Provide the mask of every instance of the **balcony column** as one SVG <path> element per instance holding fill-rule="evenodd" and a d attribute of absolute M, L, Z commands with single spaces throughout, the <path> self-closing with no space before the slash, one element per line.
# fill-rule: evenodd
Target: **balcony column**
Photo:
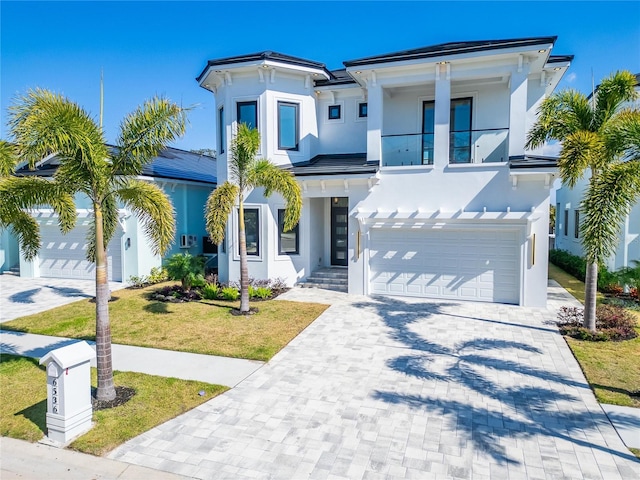
<path fill-rule="evenodd" d="M 436 65 L 435 95 L 434 114 L 434 166 L 444 168 L 449 162 L 450 134 L 451 85 L 450 80 L 450 63 Z"/>
<path fill-rule="evenodd" d="M 526 136 L 527 100 L 528 72 L 528 65 L 523 65 L 519 64 L 518 69 L 512 73 L 510 81 L 510 102 L 509 125 L 509 149 L 508 153 L 510 157 L 520 155 L 524 155 L 525 150 Z"/>
<path fill-rule="evenodd" d="M 383 89 L 373 81 L 368 84 L 367 101 L 367 161 L 381 161 L 381 139 L 383 124 Z"/>

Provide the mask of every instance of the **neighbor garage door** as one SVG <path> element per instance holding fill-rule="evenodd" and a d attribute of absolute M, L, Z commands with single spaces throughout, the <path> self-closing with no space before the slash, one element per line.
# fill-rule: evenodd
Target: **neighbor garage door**
<path fill-rule="evenodd" d="M 66 235 L 62 235 L 56 225 L 41 225 L 42 246 L 39 253 L 40 277 L 90 279 L 95 279 L 95 268 L 94 264 L 86 260 L 86 238 L 88 227 L 85 222 L 79 225 Z M 122 231 L 119 227 L 107 249 L 109 281 L 122 281 L 121 241 Z"/>
<path fill-rule="evenodd" d="M 520 253 L 520 233 L 516 230 L 446 230 L 371 229 L 370 234 L 370 293 L 393 295 L 455 299 L 519 304 Z"/>

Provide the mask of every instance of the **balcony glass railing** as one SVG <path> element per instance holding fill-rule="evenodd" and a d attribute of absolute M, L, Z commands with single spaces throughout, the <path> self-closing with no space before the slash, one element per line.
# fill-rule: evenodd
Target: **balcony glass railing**
<path fill-rule="evenodd" d="M 505 162 L 508 160 L 508 128 L 500 129 L 471 130 L 465 131 L 454 131 L 450 132 L 450 164 L 457 164 Z"/>
<path fill-rule="evenodd" d="M 450 164 L 459 164 L 504 162 L 508 161 L 508 128 L 494 129 L 459 131 L 450 131 Z M 382 135 L 382 167 L 402 166 L 434 165 L 434 133 L 419 134 Z"/>
<path fill-rule="evenodd" d="M 401 166 L 424 165 L 432 165 L 434 157 L 434 134 L 429 133 L 423 134 L 383 135 L 381 139 L 382 141 L 382 166 Z"/>

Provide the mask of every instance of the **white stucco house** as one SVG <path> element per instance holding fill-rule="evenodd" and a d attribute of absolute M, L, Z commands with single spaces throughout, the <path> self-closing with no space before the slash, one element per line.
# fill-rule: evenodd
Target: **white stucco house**
<path fill-rule="evenodd" d="M 584 251 L 581 243 L 580 232 L 580 205 L 589 181 L 590 171 L 588 171 L 583 179 L 579 181 L 573 189 L 563 185 L 556 192 L 556 221 L 555 248 L 565 250 L 575 255 L 584 256 Z M 620 227 L 618 246 L 614 254 L 607 259 L 605 263 L 609 271 L 615 271 L 622 267 L 633 266 L 633 261 L 640 261 L 640 201 L 631 210 Z M 636 74 L 637 83 L 636 90 L 640 92 L 640 74 Z M 640 99 L 634 103 L 635 108 L 640 108 Z"/>
<path fill-rule="evenodd" d="M 502 40 L 449 43 L 343 62 L 345 69 L 329 70 L 322 63 L 270 52 L 210 60 L 197 78 L 200 86 L 214 93 L 217 107 L 218 183 L 226 181 L 228 144 L 241 121 L 259 129 L 262 138 L 260 154 L 295 174 L 304 196 L 302 218 L 293 233 L 281 233 L 283 200 L 275 194 L 267 200 L 259 190 L 246 193 L 246 209 L 250 275 L 256 278 L 284 278 L 291 285 L 303 281 L 320 268 L 333 267 L 347 271 L 349 293 L 412 296 L 542 306 L 546 304 L 549 192 L 558 171 L 554 159 L 529 154 L 524 149 L 526 134 L 534 122 L 539 103 L 553 91 L 574 57 L 551 55 L 556 36 Z M 219 255 L 219 273 L 222 280 L 239 279 L 237 211 L 232 214 Z"/>
<path fill-rule="evenodd" d="M 176 240 L 164 258 L 176 253 L 208 254 L 211 265 L 217 261 L 217 247 L 209 242 L 203 215 L 206 199 L 216 185 L 216 160 L 208 156 L 169 147 L 165 149 L 146 166 L 139 178 L 159 185 L 170 198 L 174 207 L 176 222 Z M 46 207 L 30 211 L 39 223 L 42 241 L 39 256 L 28 262 L 21 253 L 16 239 L 10 229 L 5 230 L 0 237 L 0 272 L 12 271 L 24 277 L 95 279 L 95 265 L 85 259 L 87 245 L 86 238 L 92 218 L 91 204 L 85 195 L 77 195 L 76 200 L 78 218 L 75 229 L 65 235 L 60 232 L 55 213 Z M 107 249 L 109 281 L 127 281 L 130 277 L 148 275 L 152 267 L 161 266 L 163 258 L 152 254 L 141 223 L 124 207 L 119 212 L 119 225 Z M 60 162 L 54 155 L 40 162 L 34 170 L 23 167 L 17 171 L 17 175 L 38 175 L 46 178 L 53 175 Z"/>

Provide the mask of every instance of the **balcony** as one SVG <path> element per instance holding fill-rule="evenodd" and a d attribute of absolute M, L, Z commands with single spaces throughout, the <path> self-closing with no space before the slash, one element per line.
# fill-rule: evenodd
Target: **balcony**
<path fill-rule="evenodd" d="M 503 162 L 508 161 L 508 128 L 456 131 L 450 132 L 449 151 L 449 164 L 477 164 Z M 435 137 L 433 133 L 426 133 L 422 134 L 382 135 L 382 167 L 388 167 L 434 165 L 434 143 Z"/>

